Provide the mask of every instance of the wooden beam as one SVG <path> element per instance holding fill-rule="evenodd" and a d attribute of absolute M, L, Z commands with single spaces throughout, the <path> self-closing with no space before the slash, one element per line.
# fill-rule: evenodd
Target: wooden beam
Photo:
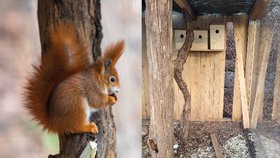
<path fill-rule="evenodd" d="M 279 98 L 280 94 L 280 52 L 279 54 L 280 48 L 280 43 L 279 41 L 278 50 L 277 64 L 276 68 L 275 83 L 274 82 L 275 87 L 274 88 L 273 107 L 272 116 L 272 120 L 277 121 L 279 124 L 280 122 L 280 96 Z"/>
<path fill-rule="evenodd" d="M 244 55 L 242 55 L 247 53 L 244 53 L 244 46 L 247 41 L 246 37 L 244 33 L 245 32 L 247 32 L 243 30 L 248 28 L 246 27 L 244 27 L 244 21 L 239 21 L 241 22 L 235 22 L 234 25 L 234 34 L 236 50 L 236 68 L 237 72 L 235 74 L 237 75 L 239 83 L 239 89 L 241 102 L 241 106 L 243 119 L 243 124 L 244 128 L 249 128 L 250 126 L 249 116 L 248 103 L 247 97 L 245 80 L 244 71 Z"/>
<path fill-rule="evenodd" d="M 256 73 L 257 55 L 259 51 L 259 45 L 260 33 L 259 35 L 260 29 L 260 21 L 258 20 L 251 20 L 249 21 L 248 32 L 247 51 L 246 59 L 245 78 L 247 94 L 248 99 L 249 111 L 253 110 L 252 109 L 254 100 L 251 98 L 254 98 L 256 91 L 257 79 L 256 81 L 257 76 Z"/>
<path fill-rule="evenodd" d="M 259 118 L 259 114 L 263 105 L 263 101 L 265 81 L 265 77 L 268 63 L 270 50 L 271 48 L 272 38 L 273 36 L 272 31 L 267 28 L 264 28 L 264 30 L 262 30 L 260 45 L 260 52 L 262 53 L 260 70 L 259 75 L 257 86 L 256 93 L 253 105 L 254 105 L 251 120 L 251 128 L 256 128 L 258 119 Z"/>
<path fill-rule="evenodd" d="M 238 50 L 236 49 L 236 54 L 240 52 L 241 55 L 243 60 L 243 67 L 242 71 L 244 72 L 244 68 L 246 55 L 247 45 L 247 40 L 248 20 L 248 16 L 234 16 L 232 18 L 234 26 L 234 30 L 235 34 L 238 33 L 238 42 L 236 42 L 237 38 L 235 40 L 235 44 L 237 48 L 238 45 Z M 235 67 L 235 71 L 234 86 L 233 103 L 232 120 L 235 121 L 241 121 L 242 117 L 241 95 L 240 92 L 240 83 L 238 75 L 239 74 L 238 69 L 239 66 L 237 61 L 236 60 Z M 244 74 L 243 77 L 244 79 Z"/>
<path fill-rule="evenodd" d="M 183 9 L 191 18 L 192 20 L 195 19 L 195 15 L 192 9 L 187 1 L 188 0 L 175 0 L 175 1 L 179 7 Z"/>
<path fill-rule="evenodd" d="M 255 19 L 257 19 L 262 15 L 266 8 L 268 3 L 268 0 L 256 0 L 256 1 L 252 9 L 251 10 L 249 16 L 250 14 L 250 18 Z"/>
<path fill-rule="evenodd" d="M 210 135 L 212 142 L 216 155 L 217 158 L 224 158 L 224 156 L 221 149 L 216 136 L 213 132 L 213 134 L 210 134 Z"/>

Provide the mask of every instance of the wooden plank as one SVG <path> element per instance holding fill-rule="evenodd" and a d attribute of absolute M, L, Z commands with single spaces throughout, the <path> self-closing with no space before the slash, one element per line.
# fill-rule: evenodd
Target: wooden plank
<path fill-rule="evenodd" d="M 206 94 L 205 92 L 209 89 L 207 84 L 204 82 L 200 82 L 200 91 L 201 89 L 200 96 L 200 120 L 203 121 L 205 120 L 205 114 L 207 114 L 207 112 L 205 110 L 206 107 L 208 103 L 207 104 L 206 98 Z M 205 63 L 206 61 L 206 53 L 204 52 L 199 53 L 201 54 L 200 58 L 201 62 L 200 63 L 200 68 L 201 72 L 200 74 L 202 79 L 208 78 L 207 77 L 207 67 Z"/>
<path fill-rule="evenodd" d="M 176 4 L 181 8 L 193 19 L 195 19 L 195 15 L 192 9 L 187 1 L 188 0 L 175 0 Z"/>
<path fill-rule="evenodd" d="M 237 61 L 235 64 L 235 69 L 234 88 L 233 101 L 232 120 L 235 121 L 241 121 L 242 116 L 240 92 L 239 87 L 240 84 L 239 79 L 237 73 L 238 75 L 237 65 Z M 242 35 L 244 40 L 245 39 L 246 39 L 247 31 L 248 20 L 248 16 L 233 16 L 232 18 L 234 25 L 234 26 L 239 28 L 240 35 Z M 242 52 L 243 58 L 244 63 L 245 63 L 246 47 L 246 40 L 245 41 L 242 42 L 240 47 L 242 48 Z"/>
<path fill-rule="evenodd" d="M 276 69 L 275 81 L 274 86 L 275 84 L 274 91 L 273 103 L 272 120 L 274 121 L 278 121 L 276 122 L 280 123 L 280 96 L 279 98 L 280 94 L 280 45 L 279 43 L 278 52 L 277 62 Z"/>
<path fill-rule="evenodd" d="M 217 158 L 224 158 L 224 156 L 221 149 L 216 136 L 215 134 L 210 134 L 210 135 L 212 142 L 216 155 Z"/>
<path fill-rule="evenodd" d="M 247 51 L 246 61 L 245 76 L 246 87 L 247 93 L 248 101 L 250 112 L 252 111 L 253 101 L 253 99 L 255 95 L 255 91 L 256 83 L 254 79 L 254 77 L 257 77 L 254 74 L 256 68 L 255 63 L 256 65 L 256 58 L 255 58 L 258 52 L 259 44 L 259 39 L 260 25 L 260 21 L 258 20 L 250 20 L 248 28 L 248 32 Z"/>
<path fill-rule="evenodd" d="M 238 78 L 239 84 L 239 90 L 241 102 L 241 104 L 243 123 L 244 128 L 249 128 L 250 126 L 249 115 L 248 102 L 247 97 L 245 80 L 244 73 L 244 50 L 243 46 L 244 46 L 247 40 L 245 35 L 243 30 L 248 28 L 244 27 L 245 26 L 246 21 L 240 21 L 234 23 L 234 33 L 236 52 L 236 66 L 237 73 L 235 74 Z"/>
<path fill-rule="evenodd" d="M 196 52 L 196 53 L 191 52 L 191 63 L 190 76 L 192 76 L 191 85 L 191 116 L 193 117 L 191 117 L 193 121 L 201 121 L 201 92 L 204 90 L 202 89 L 201 88 L 201 80 L 200 82 L 201 74 L 201 54 L 200 52 Z M 193 24 L 200 27 L 201 25 L 201 17 L 198 17 L 196 21 Z"/>
<path fill-rule="evenodd" d="M 252 9 L 251 10 L 249 16 L 250 14 L 250 18 L 255 19 L 257 19 L 262 15 L 266 8 L 268 3 L 268 0 L 256 0 L 256 1 Z"/>
<path fill-rule="evenodd" d="M 202 80 L 201 79 L 200 86 L 201 91 L 200 94 L 200 119 L 201 121 L 205 121 L 206 120 L 206 116 L 204 115 L 208 114 L 208 111 L 205 110 L 209 103 L 207 101 L 207 91 L 209 91 L 209 85 L 207 85 L 207 83 Z M 200 55 L 201 59 L 200 66 L 201 66 L 200 71 L 201 69 L 201 78 L 204 79 L 208 77 L 207 74 L 208 69 L 206 63 L 207 57 L 206 52 L 200 52 L 201 56 Z M 199 25 L 196 26 L 199 27 L 202 29 L 207 30 L 205 33 L 207 34 L 207 40 L 206 47 L 208 50 L 208 33 L 209 21 L 209 17 L 205 16 L 202 16 L 199 20 Z"/>
<path fill-rule="evenodd" d="M 192 90 L 191 97 L 191 115 L 192 113 L 191 117 L 193 121 L 200 121 L 200 91 L 201 93 L 200 86 L 201 79 L 200 72 L 200 53 L 191 53 L 192 58 L 190 58 L 194 61 L 192 61 L 193 67 L 191 74 L 192 74 L 193 79 L 191 83 Z"/>
<path fill-rule="evenodd" d="M 233 99 L 232 116 L 232 121 L 237 122 L 241 121 L 242 117 L 241 107 L 240 100 L 239 82 L 239 80 L 237 76 L 238 71 L 236 67 L 237 67 L 235 63 L 235 69 L 234 84 Z"/>
<path fill-rule="evenodd" d="M 213 100 L 214 98 L 214 103 L 213 120 L 216 121 L 221 121 L 223 117 L 223 108 L 224 92 L 224 88 L 225 68 L 225 57 L 226 53 L 225 52 L 226 50 L 222 51 L 224 52 L 216 52 L 213 57 L 214 69 L 214 74 L 213 76 L 214 80 L 213 89 L 214 95 Z M 212 28 L 214 28 L 214 29 L 218 27 L 220 31 L 220 35 L 216 38 L 220 38 L 220 40 L 224 40 L 225 41 L 220 41 L 218 42 L 224 46 L 219 46 L 225 48 L 226 39 L 225 35 L 226 35 L 223 28 L 225 23 L 223 17 L 221 16 L 213 16 L 212 19 L 212 24 L 216 24 L 214 25 L 210 25 L 210 27 L 213 26 L 217 26 Z"/>
<path fill-rule="evenodd" d="M 223 120 L 224 102 L 224 96 L 225 76 L 226 58 L 226 49 L 224 49 L 224 51 L 219 53 L 218 56 L 219 60 L 220 60 L 219 64 L 219 68 L 221 75 L 219 75 L 219 79 L 217 80 L 220 80 L 219 89 L 220 92 L 219 97 L 220 95 L 219 100 L 218 105 L 219 103 L 218 112 L 218 121 L 222 121 Z M 225 26 L 227 22 L 227 17 L 223 16 L 221 19 L 221 24 L 223 24 L 225 28 Z M 224 37 L 223 37 L 225 41 L 222 43 L 224 44 L 224 48 L 226 48 L 226 29 L 224 28 L 225 29 L 224 33 Z"/>
<path fill-rule="evenodd" d="M 204 80 L 205 86 L 204 94 L 205 98 L 205 103 L 204 112 L 205 114 L 204 119 L 208 121 L 212 120 L 212 117 L 211 112 L 210 112 L 213 107 L 212 106 L 214 105 L 213 98 L 213 92 L 212 94 L 213 88 L 213 70 L 212 65 L 211 63 L 213 54 L 205 53 L 205 62 L 204 60 L 205 68 L 205 76 Z"/>
<path fill-rule="evenodd" d="M 257 86 L 256 93 L 254 101 L 254 105 L 252 113 L 251 122 L 251 128 L 256 128 L 258 119 L 259 118 L 259 114 L 263 105 L 264 88 L 265 84 L 265 78 L 268 62 L 271 45 L 273 35 L 271 31 L 267 28 L 265 28 L 262 30 L 261 37 L 260 48 L 260 52 L 262 52 L 261 64 L 258 81 Z"/>

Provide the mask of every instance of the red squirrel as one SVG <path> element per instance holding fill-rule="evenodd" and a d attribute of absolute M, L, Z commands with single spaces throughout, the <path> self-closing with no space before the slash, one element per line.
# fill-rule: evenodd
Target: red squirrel
<path fill-rule="evenodd" d="M 94 122 L 89 122 L 89 119 L 91 112 L 101 108 L 115 104 L 117 100 L 116 94 L 119 90 L 119 77 L 115 65 L 123 52 L 124 46 L 124 41 L 120 41 L 106 48 L 102 56 L 95 63 L 90 63 L 87 50 L 87 45 L 79 37 L 77 32 L 73 26 L 64 23 L 49 27 L 50 47 L 43 55 L 41 64 L 38 66 L 34 66 L 34 71 L 25 87 L 26 91 L 25 96 L 26 103 L 25 105 L 36 121 L 47 131 L 60 134 L 73 133 L 81 133 L 85 132 L 98 133 L 98 128 Z"/>

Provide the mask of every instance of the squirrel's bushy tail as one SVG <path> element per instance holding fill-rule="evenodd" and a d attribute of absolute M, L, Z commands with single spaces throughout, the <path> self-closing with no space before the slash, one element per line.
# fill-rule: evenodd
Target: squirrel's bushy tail
<path fill-rule="evenodd" d="M 43 55 L 41 64 L 38 66 L 34 66 L 34 71 L 31 76 L 28 80 L 25 87 L 26 91 L 24 95 L 26 103 L 25 105 L 36 121 L 43 126 L 43 128 L 52 131 L 48 127 L 48 117 L 47 107 L 49 97 L 51 94 L 54 87 L 60 82 L 64 80 L 75 73 L 89 66 L 90 64 L 86 44 L 82 40 L 78 38 L 77 33 L 73 26 L 69 24 L 62 24 L 54 25 L 49 28 L 50 42 L 50 47 Z"/>

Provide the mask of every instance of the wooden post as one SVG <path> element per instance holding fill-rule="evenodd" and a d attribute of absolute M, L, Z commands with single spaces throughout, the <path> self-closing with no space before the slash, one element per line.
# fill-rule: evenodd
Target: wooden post
<path fill-rule="evenodd" d="M 249 128 L 249 115 L 248 102 L 247 97 L 245 80 L 244 69 L 244 54 L 246 54 L 246 50 L 245 48 L 244 50 L 244 45 L 246 49 L 246 40 L 247 41 L 246 37 L 247 37 L 245 33 L 248 31 L 243 31 L 247 29 L 247 28 L 244 22 L 239 22 L 235 21 L 234 26 L 234 33 L 236 52 L 236 66 L 235 71 L 236 69 L 235 75 L 238 79 L 239 94 L 240 94 L 241 105 L 243 120 L 243 124 L 244 128 Z"/>
<path fill-rule="evenodd" d="M 260 51 L 262 54 L 261 59 L 261 63 L 257 86 L 255 98 L 254 99 L 252 115 L 251 120 L 251 128 L 256 128 L 258 119 L 259 118 L 259 114 L 261 110 L 262 107 L 263 109 L 263 98 L 264 94 L 265 78 L 268 62 L 272 39 L 272 31 L 267 28 L 263 28 L 261 35 L 260 50 Z"/>
<path fill-rule="evenodd" d="M 254 5 L 249 14 L 250 18 L 255 19 L 259 18 L 263 13 L 265 10 L 269 2 L 269 0 L 256 0 L 255 4 Z"/>
<path fill-rule="evenodd" d="M 251 20 L 249 21 L 248 32 L 247 51 L 246 61 L 245 76 L 246 87 L 248 100 L 249 110 L 251 112 L 253 105 L 254 100 L 253 99 L 255 95 L 257 82 L 256 77 L 257 79 L 256 70 L 257 60 L 257 56 L 259 52 L 259 39 L 260 33 L 259 35 L 260 29 L 260 21 L 258 20 Z"/>
<path fill-rule="evenodd" d="M 89 47 L 89 55 L 92 59 L 92 61 L 97 59 L 101 55 L 100 42 L 101 44 L 102 34 L 101 17 L 100 0 L 82 0 L 78 1 L 72 0 L 47 1 L 43 0 L 38 0 L 38 16 L 40 36 L 43 56 L 50 44 L 49 41 L 48 27 L 52 24 L 56 24 L 65 21 L 74 25 L 78 32 L 81 39 L 83 39 Z M 106 108 L 91 117 L 91 120 L 94 120 L 99 128 L 99 134 L 93 137 L 97 137 L 98 150 L 97 153 L 96 158 L 101 158 L 108 157 L 112 158 L 116 157 L 115 145 L 116 143 L 115 126 L 112 113 L 110 108 Z M 59 136 L 60 142 L 60 154 L 49 157 L 66 158 L 74 158 L 79 157 L 82 152 L 87 145 L 89 140 L 93 140 L 92 135 L 84 133 L 80 134 L 61 135 Z"/>
<path fill-rule="evenodd" d="M 280 94 L 280 43 L 279 41 L 278 50 L 277 63 L 275 77 L 275 81 L 274 86 L 275 84 L 274 90 L 274 94 L 273 107 L 272 116 L 272 120 L 277 121 L 279 124 L 280 122 L 280 96 L 279 98 Z"/>
<path fill-rule="evenodd" d="M 235 44 L 237 48 L 237 42 L 238 44 L 239 42 L 238 47 L 239 50 L 236 49 L 236 57 L 238 53 L 237 50 L 242 55 L 239 55 L 240 61 L 242 58 L 242 66 L 244 67 L 240 67 L 240 70 L 238 68 L 240 65 L 239 66 L 236 58 L 235 69 L 234 87 L 233 102 L 232 121 L 241 121 L 242 115 L 240 87 L 239 74 L 238 76 L 239 72 L 238 71 L 243 71 L 243 75 L 244 73 L 244 69 L 246 53 L 247 33 L 248 17 L 246 16 L 235 16 L 237 17 L 233 17 L 234 31 L 236 31 L 238 32 L 238 36 L 236 37 L 237 34 L 235 32 L 235 38 L 239 38 L 239 40 L 235 39 Z M 240 77 L 244 79 L 244 75 Z"/>
<path fill-rule="evenodd" d="M 151 118 L 149 138 L 149 142 L 151 147 L 151 154 L 153 158 L 161 158 L 165 157 L 172 158 L 173 156 L 173 143 L 174 139 L 173 130 L 174 132 L 173 123 L 173 109 L 174 103 L 173 80 L 173 72 L 172 49 L 172 0 L 146 0 L 146 28 L 147 50 L 149 73 L 149 85 L 151 111 L 150 118 Z"/>

